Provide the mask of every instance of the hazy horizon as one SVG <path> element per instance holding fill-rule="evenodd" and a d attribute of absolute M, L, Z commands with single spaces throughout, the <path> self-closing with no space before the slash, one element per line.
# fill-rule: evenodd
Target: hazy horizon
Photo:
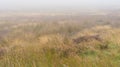
<path fill-rule="evenodd" d="M 106 0 L 0 0 L 0 11 L 4 10 L 8 11 L 11 10 L 15 10 L 22 11 L 26 10 L 31 11 L 29 10 L 35 11 L 39 10 L 48 11 L 46 10 L 51 11 L 67 10 L 85 10 L 92 9 L 90 10 L 95 9 L 93 10 L 98 9 L 119 9 L 120 4 L 119 3 L 120 1 L 116 0 L 108 0 L 110 1 Z"/>

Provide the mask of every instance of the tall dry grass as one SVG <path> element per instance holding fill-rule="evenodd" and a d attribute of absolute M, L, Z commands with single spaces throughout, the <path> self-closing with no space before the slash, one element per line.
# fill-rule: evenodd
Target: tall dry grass
<path fill-rule="evenodd" d="M 70 23 L 47 23 L 49 24 L 43 23 L 39 23 L 37 24 L 27 24 L 19 25 L 15 27 L 13 27 L 11 33 L 10 33 L 0 41 L 0 63 L 0 67 L 119 67 L 120 65 L 120 53 L 119 55 L 120 49 L 119 50 L 120 44 L 120 37 L 119 39 L 120 33 L 120 29 L 118 28 L 114 28 L 108 25 L 106 26 L 98 26 L 87 29 L 81 29 L 80 25 L 75 23 L 76 24 Z M 99 38 L 103 41 L 99 41 L 95 39 L 90 37 L 88 38 L 86 38 L 90 40 L 81 41 L 80 43 L 76 43 L 72 40 L 75 39 L 88 36 L 93 36 L 95 35 L 99 35 Z"/>

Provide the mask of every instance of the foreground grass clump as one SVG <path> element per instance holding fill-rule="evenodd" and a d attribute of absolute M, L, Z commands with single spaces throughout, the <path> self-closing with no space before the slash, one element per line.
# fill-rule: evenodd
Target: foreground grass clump
<path fill-rule="evenodd" d="M 11 33 L 10 33 L 0 41 L 0 63 L 0 67 L 119 67 L 120 65 L 120 53 L 119 55 L 120 49 L 120 43 L 119 39 L 120 33 L 119 35 L 120 29 L 113 28 L 110 26 L 97 26 L 89 29 L 85 29 L 81 30 L 79 27 L 79 24 L 73 24 L 67 23 L 63 24 L 57 23 L 51 23 L 47 24 L 41 23 L 39 24 L 31 24 L 33 25 L 27 24 L 29 25 L 23 26 L 21 25 L 15 28 L 14 27 Z"/>

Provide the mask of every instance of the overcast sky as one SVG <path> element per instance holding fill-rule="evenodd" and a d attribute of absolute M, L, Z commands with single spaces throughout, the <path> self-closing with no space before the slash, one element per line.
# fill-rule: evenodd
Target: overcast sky
<path fill-rule="evenodd" d="M 0 0 L 0 10 L 40 10 L 49 9 L 47 10 L 52 9 L 63 9 L 61 8 L 68 9 L 81 9 L 96 8 L 119 8 L 120 6 L 120 0 Z"/>

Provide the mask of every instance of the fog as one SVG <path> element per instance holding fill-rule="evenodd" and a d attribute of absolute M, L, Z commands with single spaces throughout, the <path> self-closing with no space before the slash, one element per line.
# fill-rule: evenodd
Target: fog
<path fill-rule="evenodd" d="M 70 10 L 76 10 L 85 9 L 83 10 L 90 9 L 111 9 L 115 8 L 115 9 L 117 8 L 118 9 L 120 5 L 119 2 L 120 4 L 120 0 L 0 0 L 0 10 L 59 10 L 63 9 Z"/>

